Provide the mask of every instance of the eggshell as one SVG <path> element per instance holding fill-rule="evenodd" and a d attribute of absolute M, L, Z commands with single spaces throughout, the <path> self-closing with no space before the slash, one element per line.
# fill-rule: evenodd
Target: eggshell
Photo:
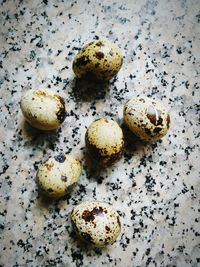
<path fill-rule="evenodd" d="M 94 159 L 103 164 L 108 165 L 112 164 L 113 163 L 121 157 L 124 149 L 124 139 L 122 130 L 118 124 L 114 121 L 110 119 L 106 118 L 101 118 L 94 121 L 94 122 L 90 124 L 86 132 L 85 139 L 86 145 L 90 154 Z"/>
<path fill-rule="evenodd" d="M 21 99 L 20 105 L 23 114 L 26 120 L 34 127 L 43 130 L 52 130 L 58 128 L 62 123 L 65 120 L 66 114 L 65 100 L 61 96 L 54 92 L 50 90 L 45 89 L 41 89 L 33 90 L 33 89 L 25 92 Z"/>
<path fill-rule="evenodd" d="M 36 178 L 36 181 L 38 185 L 42 192 L 51 197 L 61 197 L 69 193 L 72 188 L 79 180 L 81 174 L 81 170 L 82 170 L 80 162 L 71 156 L 69 155 L 60 154 L 60 155 L 53 157 L 50 158 L 39 167 Z"/>
<path fill-rule="evenodd" d="M 123 58 L 121 50 L 117 45 L 113 43 L 108 40 L 96 40 L 86 45 L 86 46 L 81 49 L 75 57 L 73 63 L 72 67 L 75 74 L 78 78 L 86 77 L 89 78 L 94 77 L 100 80 L 109 80 L 116 75 L 122 66 Z"/>
<path fill-rule="evenodd" d="M 127 125 L 131 131 L 141 139 L 145 141 L 155 141 L 160 139 L 167 134 L 169 128 L 170 122 L 170 116 L 168 112 L 161 102 L 147 97 L 137 97 L 133 98 L 126 103 L 124 107 L 124 120 Z"/>
<path fill-rule="evenodd" d="M 119 216 L 117 212 L 108 204 L 103 202 L 91 201 L 86 201 L 76 206 L 75 206 L 71 214 L 71 218 L 74 229 L 83 240 L 92 244 L 97 247 L 104 247 L 111 244 L 116 240 L 120 233 L 121 229 L 121 225 Z"/>

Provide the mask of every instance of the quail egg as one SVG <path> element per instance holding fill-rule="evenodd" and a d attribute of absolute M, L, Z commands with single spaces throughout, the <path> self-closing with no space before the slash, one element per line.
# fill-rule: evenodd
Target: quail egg
<path fill-rule="evenodd" d="M 109 80 L 117 74 L 120 69 L 123 62 L 123 58 L 121 50 L 117 45 L 113 43 L 108 40 L 96 40 L 86 45 L 86 46 L 81 49 L 75 57 L 73 63 L 72 67 L 75 74 L 78 78 L 86 77 L 90 78 L 93 77 L 99 80 Z"/>
<path fill-rule="evenodd" d="M 22 112 L 26 120 L 34 127 L 43 130 L 52 130 L 58 128 L 65 119 L 66 115 L 66 111 L 64 99 L 56 93 L 50 90 L 45 89 L 41 89 L 33 90 L 34 89 L 24 92 L 26 93 L 22 96 L 20 104 Z"/>
<path fill-rule="evenodd" d="M 131 131 L 141 139 L 145 141 L 155 141 L 160 139 L 167 134 L 169 128 L 170 122 L 170 116 L 168 112 L 158 100 L 154 100 L 150 98 L 146 97 L 137 97 L 133 98 L 126 103 L 124 107 L 124 120 L 127 125 Z"/>
<path fill-rule="evenodd" d="M 70 192 L 71 188 L 78 182 L 81 174 L 81 170 L 82 170 L 80 162 L 71 156 L 69 155 L 60 154 L 54 157 L 50 158 L 39 167 L 37 173 L 36 177 L 36 181 L 38 185 L 42 192 L 51 197 L 57 197 L 55 198 L 61 197 L 65 195 Z"/>
<path fill-rule="evenodd" d="M 91 123 L 88 128 L 86 132 L 85 139 L 86 145 L 91 156 L 97 161 L 103 164 L 104 165 L 109 165 L 113 163 L 118 159 L 120 158 L 123 152 L 124 148 L 124 139 L 122 130 L 118 124 L 114 121 L 110 119 L 104 118 L 100 118 Z"/>
<path fill-rule="evenodd" d="M 85 241 L 92 244 L 97 247 L 104 247 L 111 244 L 116 240 L 120 233 L 121 229 L 121 225 L 118 213 L 108 204 L 106 203 L 94 201 L 86 201 L 76 206 L 75 206 L 71 214 L 71 218 L 74 229 L 79 236 Z"/>

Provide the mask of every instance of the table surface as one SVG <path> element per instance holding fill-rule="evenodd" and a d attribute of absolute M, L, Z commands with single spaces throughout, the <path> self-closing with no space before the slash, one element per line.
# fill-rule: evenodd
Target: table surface
<path fill-rule="evenodd" d="M 1 19 L 0 104 L 0 172 L 1 176 L 0 185 L 0 229 L 1 233 L 0 250 L 0 266 L 70 266 L 106 266 L 111 267 L 160 266 L 200 266 L 200 185 L 199 120 L 200 106 L 199 71 L 200 4 L 199 0 L 169 1 L 142 0 L 88 1 L 58 1 L 42 0 L 30 1 L 26 0 L 14 1 L 3 0 L 0 5 Z M 86 128 L 95 119 L 102 117 L 109 117 L 123 124 L 123 105 L 130 97 L 144 95 L 159 99 L 170 109 L 171 119 L 171 127 L 169 133 L 161 141 L 145 144 L 127 133 L 127 143 L 124 155 L 116 164 L 108 168 L 99 168 L 88 158 L 84 140 Z M 115 244 L 103 249 L 96 249 L 84 244 L 75 238 L 69 216 L 73 206 L 84 200 L 95 200 L 110 202 L 120 215 L 122 224 L 122 232 Z M 107 83 L 97 83 L 80 82 L 75 79 L 71 66 L 74 56 L 81 47 L 92 40 L 106 37 L 120 46 L 124 56 L 124 63 L 116 78 Z M 56 201 L 49 201 L 40 196 L 35 181 L 36 171 L 40 163 L 50 156 L 54 156 L 61 152 L 70 153 L 82 161 L 83 172 L 79 183 L 70 196 Z M 24 121 L 19 104 L 22 93 L 32 88 L 51 88 L 62 94 L 67 102 L 68 115 L 60 130 L 53 132 L 41 132 L 32 128 Z"/>

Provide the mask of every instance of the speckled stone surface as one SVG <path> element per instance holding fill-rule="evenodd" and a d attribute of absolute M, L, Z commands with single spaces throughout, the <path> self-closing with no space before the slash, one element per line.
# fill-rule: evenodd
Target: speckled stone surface
<path fill-rule="evenodd" d="M 1 49 L 0 72 L 0 175 L 0 229 L 1 233 L 0 250 L 0 267 L 28 266 L 89 267 L 94 266 L 123 267 L 200 266 L 200 155 L 199 146 L 200 128 L 199 124 L 200 104 L 199 72 L 200 22 L 200 4 L 199 0 L 167 1 L 141 0 L 105 1 L 56 1 L 2 0 L 0 6 L 1 14 L 0 45 Z M 127 143 L 124 155 L 114 166 L 106 169 L 96 167 L 87 156 L 84 139 L 86 128 L 93 120 L 102 116 L 110 117 L 123 124 L 122 112 L 124 103 L 130 98 L 142 94 L 160 99 L 169 108 L 172 122 L 168 135 L 156 143 L 143 143 L 137 140 L 126 131 Z M 122 225 L 122 233 L 115 244 L 104 249 L 94 249 L 76 239 L 72 229 L 69 215 L 74 205 L 89 199 L 109 202 L 120 214 Z M 121 47 L 124 57 L 124 63 L 117 77 L 108 83 L 96 84 L 76 81 L 71 67 L 74 56 L 81 47 L 92 40 L 104 37 L 113 41 Z M 54 156 L 63 151 L 75 156 L 83 162 L 83 174 L 79 184 L 70 196 L 58 201 L 50 201 L 40 197 L 35 181 L 36 171 L 40 163 L 50 156 Z M 30 127 L 24 120 L 19 105 L 22 93 L 29 89 L 37 87 L 54 89 L 62 94 L 67 101 L 68 115 L 61 129 L 56 132 L 43 133 Z"/>

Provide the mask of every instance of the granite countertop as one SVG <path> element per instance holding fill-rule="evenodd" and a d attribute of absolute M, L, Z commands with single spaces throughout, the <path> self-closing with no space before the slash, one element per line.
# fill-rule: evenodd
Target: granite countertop
<path fill-rule="evenodd" d="M 27 266 L 89 267 L 93 266 L 142 267 L 173 267 L 200 266 L 200 157 L 199 144 L 200 128 L 199 124 L 200 102 L 199 76 L 200 18 L 200 2 L 196 0 L 160 0 L 86 1 L 38 0 L 34 1 L 22 0 L 17 1 L 1 0 L 1 18 L 0 103 L 0 232 L 0 266 L 10 267 Z M 129 135 L 124 155 L 114 166 L 107 168 L 100 168 L 93 165 L 87 156 L 84 139 L 86 128 L 93 120 L 103 116 L 110 117 L 123 124 L 122 112 L 124 103 L 133 96 L 145 95 L 158 98 L 169 108 L 171 116 L 171 127 L 169 133 L 160 141 L 146 144 Z M 74 238 L 69 215 L 74 205 L 90 198 L 111 203 L 120 214 L 122 225 L 122 233 L 115 244 L 104 249 L 91 248 Z M 71 67 L 74 56 L 81 47 L 92 40 L 106 37 L 120 46 L 124 56 L 124 63 L 116 78 L 105 84 L 90 84 L 76 80 Z M 35 181 L 36 171 L 40 163 L 50 156 L 56 155 L 60 152 L 70 153 L 82 161 L 83 173 L 80 182 L 71 195 L 58 201 L 48 201 L 40 196 Z M 65 96 L 67 103 L 68 115 L 62 127 L 57 131 L 44 133 L 32 128 L 24 121 L 19 105 L 22 93 L 31 88 L 51 88 Z"/>

